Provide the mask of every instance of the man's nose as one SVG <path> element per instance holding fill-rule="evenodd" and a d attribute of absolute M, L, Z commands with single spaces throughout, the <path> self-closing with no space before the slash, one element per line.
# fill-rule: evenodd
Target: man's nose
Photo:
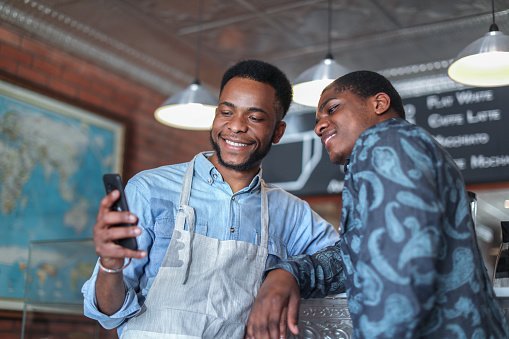
<path fill-rule="evenodd" d="M 315 125 L 314 131 L 318 136 L 322 136 L 321 135 L 327 126 L 327 122 L 326 119 L 322 118 L 320 119 L 318 119 Z"/>
<path fill-rule="evenodd" d="M 229 129 L 236 133 L 242 132 L 246 132 L 247 128 L 247 122 L 245 117 L 241 116 L 234 115 L 230 121 L 229 124 Z"/>

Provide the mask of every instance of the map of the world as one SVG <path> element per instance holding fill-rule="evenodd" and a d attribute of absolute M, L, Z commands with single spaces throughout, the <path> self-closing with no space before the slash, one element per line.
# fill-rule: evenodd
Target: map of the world
<path fill-rule="evenodd" d="M 120 165 L 123 130 L 120 125 L 78 109 L 4 83 L 0 83 L 0 222 L 2 233 L 0 240 L 0 299 L 24 299 L 25 288 L 32 293 L 31 298 L 56 302 L 69 302 L 81 299 L 80 287 L 90 274 L 96 259 L 93 247 L 77 242 L 72 246 L 32 246 L 42 241 L 59 242 L 66 240 L 90 239 L 99 201 L 104 195 L 102 174 L 120 171 Z M 36 250 L 29 257 L 31 247 Z M 29 284 L 25 285 L 27 275 Z"/>

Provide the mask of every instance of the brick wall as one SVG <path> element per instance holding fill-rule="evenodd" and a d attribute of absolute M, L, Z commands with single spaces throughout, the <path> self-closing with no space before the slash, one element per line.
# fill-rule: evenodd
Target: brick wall
<path fill-rule="evenodd" d="M 118 337 L 115 330 L 105 330 L 96 322 L 83 316 L 66 314 L 55 314 L 46 312 L 42 313 L 38 312 L 31 312 L 27 314 L 24 334 L 25 338 L 48 338 L 57 339 L 61 338 L 100 339 L 114 339 Z M 0 338 L 5 339 L 19 339 L 21 331 L 22 317 L 20 312 L 0 310 Z"/>
<path fill-rule="evenodd" d="M 0 22 L 0 79 L 120 122 L 126 127 L 126 132 L 123 179 L 129 178 L 141 170 L 167 164 L 189 161 L 196 152 L 209 149 L 208 132 L 192 132 L 176 129 L 162 125 L 154 119 L 153 114 L 156 107 L 164 100 L 166 95 L 127 78 L 122 75 L 116 74 L 99 66 L 25 35 Z"/>
<path fill-rule="evenodd" d="M 196 152 L 209 149 L 208 132 L 190 132 L 171 128 L 160 124 L 153 117 L 154 110 L 165 98 L 166 94 L 160 93 L 139 83 L 107 70 L 96 64 L 60 50 L 22 33 L 0 21 L 0 80 L 34 91 L 60 101 L 95 113 L 122 123 L 126 127 L 123 172 L 124 181 L 139 171 L 165 164 L 189 161 Z M 19 338 L 21 331 L 21 311 L 0 311 L 0 338 Z M 71 316 L 61 320 L 62 328 L 71 324 L 78 326 L 86 326 L 86 319 Z M 40 335 L 31 337 L 50 337 L 44 334 L 44 324 L 48 324 L 48 320 L 40 317 L 34 320 L 34 325 L 38 330 Z M 101 338 L 114 337 L 115 330 L 101 333 Z M 51 326 L 58 326 L 58 322 L 50 322 Z"/>

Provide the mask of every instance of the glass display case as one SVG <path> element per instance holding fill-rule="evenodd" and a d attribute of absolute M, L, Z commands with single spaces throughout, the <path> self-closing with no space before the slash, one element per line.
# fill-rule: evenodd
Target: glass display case
<path fill-rule="evenodd" d="M 81 292 L 82 285 L 90 276 L 97 259 L 92 239 L 78 240 L 36 241 L 30 242 L 28 263 L 26 274 L 21 338 L 33 339 L 68 338 L 78 338 L 82 339 L 95 338 L 115 338 L 107 331 L 103 330 L 97 322 L 88 318 L 83 315 L 83 298 Z"/>

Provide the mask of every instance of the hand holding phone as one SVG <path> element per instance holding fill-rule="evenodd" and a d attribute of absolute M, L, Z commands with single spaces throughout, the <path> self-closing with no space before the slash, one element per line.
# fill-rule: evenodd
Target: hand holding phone
<path fill-rule="evenodd" d="M 113 204 L 110 210 L 113 211 L 129 211 L 127 200 L 125 195 L 121 178 L 119 174 L 113 173 L 108 174 L 103 174 L 103 181 L 106 193 L 108 194 L 117 189 L 120 193 L 120 198 Z M 138 249 L 136 238 L 126 238 L 115 241 L 118 244 L 129 249 L 134 250 Z M 111 226 L 119 227 L 132 226 L 132 224 L 116 224 Z"/>

